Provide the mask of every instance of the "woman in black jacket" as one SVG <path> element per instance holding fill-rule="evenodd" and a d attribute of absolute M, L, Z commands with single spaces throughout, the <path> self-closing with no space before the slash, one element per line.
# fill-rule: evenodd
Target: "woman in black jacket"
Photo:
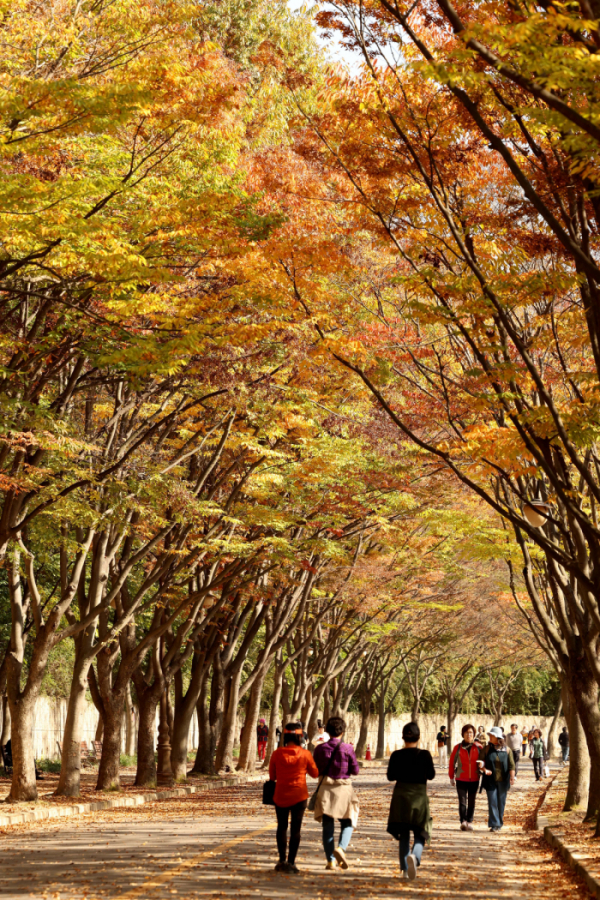
<path fill-rule="evenodd" d="M 511 750 L 507 748 L 500 728 L 494 725 L 488 733 L 489 742 L 482 755 L 479 765 L 483 773 L 482 786 L 486 791 L 488 802 L 488 825 L 491 831 L 495 833 L 500 831 L 503 826 L 503 817 L 508 791 L 514 783 L 515 771 L 514 757 Z"/>
<path fill-rule="evenodd" d="M 403 749 L 394 752 L 390 757 L 387 774 L 388 781 L 396 781 L 391 802 L 387 831 L 399 841 L 399 854 L 402 877 L 411 880 L 415 878 L 425 844 L 430 841 L 431 831 L 431 818 L 427 793 L 427 781 L 435 779 L 435 769 L 430 752 L 419 748 L 420 729 L 417 723 L 412 722 L 404 726 L 402 734 L 405 745 Z M 410 847 L 410 831 L 414 837 L 412 851 Z"/>

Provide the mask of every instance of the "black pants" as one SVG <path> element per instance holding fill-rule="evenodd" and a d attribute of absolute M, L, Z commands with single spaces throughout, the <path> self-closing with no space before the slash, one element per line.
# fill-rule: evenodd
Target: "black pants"
<path fill-rule="evenodd" d="M 519 764 L 520 759 L 521 755 L 521 751 L 517 751 L 513 751 L 513 755 L 515 763 L 515 776 L 518 774 Z"/>
<path fill-rule="evenodd" d="M 542 757 L 533 759 L 534 771 L 536 776 L 536 780 L 540 780 L 543 775 L 544 764 L 545 760 Z"/>
<path fill-rule="evenodd" d="M 308 802 L 305 800 L 289 807 L 282 807 L 276 806 L 277 825 L 276 838 L 280 861 L 285 862 L 286 856 L 288 819 L 291 813 L 291 830 L 290 835 L 289 850 L 287 854 L 287 861 L 294 865 L 300 842 L 300 837 L 303 817 Z"/>
<path fill-rule="evenodd" d="M 479 781 L 471 782 L 457 781 L 456 784 L 459 801 L 459 812 L 461 825 L 464 822 L 473 823 L 477 791 L 479 787 Z"/>

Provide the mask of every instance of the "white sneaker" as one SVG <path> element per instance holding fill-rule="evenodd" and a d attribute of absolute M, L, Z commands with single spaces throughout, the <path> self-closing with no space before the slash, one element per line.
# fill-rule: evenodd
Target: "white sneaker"
<path fill-rule="evenodd" d="M 401 874 L 401 879 L 405 881 L 408 881 L 409 879 L 408 872 L 406 871 L 402 871 Z"/>
<path fill-rule="evenodd" d="M 413 854 L 409 854 L 407 858 L 407 869 L 408 879 L 412 881 L 416 879 L 417 873 L 417 862 L 416 858 Z"/>
<path fill-rule="evenodd" d="M 472 823 L 467 823 L 466 828 L 466 830 L 470 831 L 474 831 L 474 827 Z"/>

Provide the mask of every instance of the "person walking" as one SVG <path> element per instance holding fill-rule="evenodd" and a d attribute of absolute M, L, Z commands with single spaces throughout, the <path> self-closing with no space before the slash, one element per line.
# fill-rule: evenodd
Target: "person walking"
<path fill-rule="evenodd" d="M 269 733 L 269 729 L 264 718 L 260 718 L 257 728 L 257 736 L 258 756 L 259 760 L 264 760 L 265 758 L 267 742 Z"/>
<path fill-rule="evenodd" d="M 482 748 L 486 746 L 487 742 L 487 737 L 483 726 L 479 726 L 477 734 L 475 739 L 477 743 L 479 743 Z"/>
<path fill-rule="evenodd" d="M 448 764 L 447 753 L 448 735 L 447 735 L 445 726 L 441 726 L 436 738 L 438 747 L 439 765 L 444 767 Z"/>
<path fill-rule="evenodd" d="M 325 730 L 322 722 L 319 718 L 317 721 L 317 726 L 318 730 L 312 741 L 313 747 L 314 749 L 321 744 L 330 741 L 330 736 Z"/>
<path fill-rule="evenodd" d="M 529 733 L 526 727 L 524 726 L 521 732 L 522 740 L 522 749 L 521 753 L 522 759 L 526 759 L 525 758 L 527 754 L 529 739 Z"/>
<path fill-rule="evenodd" d="M 295 862 L 300 842 L 302 822 L 308 799 L 306 776 L 318 777 L 319 772 L 311 753 L 300 745 L 303 737 L 300 723 L 288 723 L 283 732 L 283 745 L 274 750 L 269 765 L 269 778 L 276 782 L 273 800 L 275 805 L 277 820 L 277 829 L 276 836 L 279 860 L 275 867 L 275 871 L 295 874 L 299 872 Z M 289 848 L 287 848 L 287 839 L 288 821 L 291 816 Z"/>
<path fill-rule="evenodd" d="M 515 781 L 518 777 L 519 761 L 521 756 L 522 744 L 522 735 L 519 733 L 517 724 L 512 724 L 510 733 L 505 738 L 506 746 L 512 751 L 515 764 Z"/>
<path fill-rule="evenodd" d="M 451 754 L 449 764 L 449 775 L 452 786 L 456 785 L 459 802 L 460 829 L 464 831 L 473 831 L 473 822 L 477 791 L 479 786 L 480 776 L 478 763 L 484 752 L 475 741 L 475 726 L 468 724 L 462 727 L 462 742 L 456 745 Z"/>
<path fill-rule="evenodd" d="M 568 731 L 566 726 L 564 726 L 558 738 L 558 742 L 561 748 L 562 760 L 562 766 L 564 767 L 569 759 L 570 745 L 570 741 Z"/>
<path fill-rule="evenodd" d="M 322 780 L 315 802 L 314 816 L 317 821 L 322 823 L 323 833 L 323 845 L 326 858 L 326 868 L 331 870 L 336 868 L 336 862 L 343 870 L 349 867 L 346 854 L 352 833 L 358 819 L 359 805 L 351 780 L 351 776 L 359 774 L 360 770 L 353 746 L 341 741 L 347 725 L 341 717 L 330 717 L 325 727 L 329 740 L 319 745 L 314 752 L 314 759 Z M 334 836 L 336 819 L 340 821 L 340 837 L 336 848 Z"/>
<path fill-rule="evenodd" d="M 404 726 L 402 733 L 404 748 L 393 752 L 389 761 L 387 773 L 388 780 L 396 782 L 392 795 L 387 830 L 399 843 L 399 859 L 402 876 L 405 880 L 415 880 L 425 844 L 430 842 L 432 826 L 427 789 L 427 782 L 435 778 L 435 769 L 432 756 L 428 750 L 419 748 L 420 732 L 419 725 L 414 721 Z M 413 836 L 413 845 L 411 850 L 410 844 L 411 832 Z"/>
<path fill-rule="evenodd" d="M 532 744 L 532 757 L 536 781 L 540 781 L 544 776 L 544 767 L 545 763 L 548 759 L 548 752 L 540 730 L 534 728 Z"/>
<path fill-rule="evenodd" d="M 488 733 L 489 741 L 482 755 L 483 759 L 479 761 L 479 766 L 483 773 L 482 786 L 486 791 L 488 803 L 488 825 L 491 831 L 495 833 L 499 832 L 503 825 L 504 812 L 508 790 L 514 782 L 514 774 L 515 766 L 512 752 L 506 745 L 503 739 L 501 729 L 495 725 Z"/>

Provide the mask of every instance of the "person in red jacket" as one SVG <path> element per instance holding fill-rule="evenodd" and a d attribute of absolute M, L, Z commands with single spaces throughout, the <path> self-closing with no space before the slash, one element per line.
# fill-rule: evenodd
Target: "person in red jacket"
<path fill-rule="evenodd" d="M 298 874 L 299 870 L 295 864 L 296 855 L 298 851 L 303 817 L 307 806 L 308 794 L 306 779 L 307 773 L 316 779 L 320 775 L 311 753 L 301 746 L 303 739 L 303 730 L 300 723 L 290 723 L 285 726 L 283 737 L 283 745 L 273 752 L 269 765 L 269 778 L 276 782 L 274 797 L 277 820 L 276 838 L 279 855 L 279 861 L 275 867 L 275 871 Z M 288 820 L 291 815 L 289 850 L 287 846 Z"/>
<path fill-rule="evenodd" d="M 476 798 L 480 776 L 478 760 L 483 758 L 481 748 L 475 742 L 475 726 L 468 724 L 462 728 L 462 742 L 456 745 L 452 752 L 449 763 L 449 775 L 452 785 L 456 784 L 459 801 L 460 828 L 464 831 L 472 831 Z"/>

